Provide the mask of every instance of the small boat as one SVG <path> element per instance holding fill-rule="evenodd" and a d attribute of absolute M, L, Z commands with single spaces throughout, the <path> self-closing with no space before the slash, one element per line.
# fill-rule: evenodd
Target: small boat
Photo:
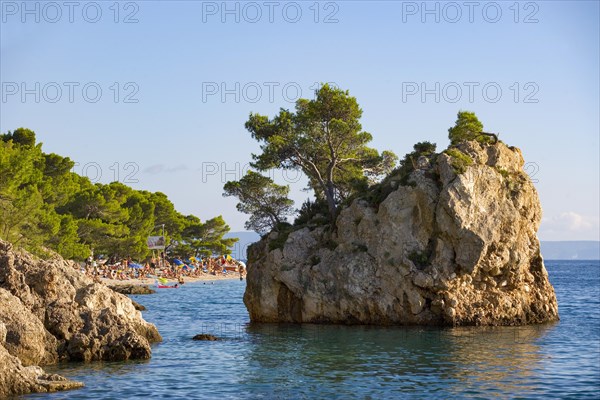
<path fill-rule="evenodd" d="M 171 286 L 171 285 L 160 284 L 158 280 L 155 280 L 155 284 L 156 288 L 162 289 L 171 288 L 179 288 L 179 285 L 177 284 Z"/>

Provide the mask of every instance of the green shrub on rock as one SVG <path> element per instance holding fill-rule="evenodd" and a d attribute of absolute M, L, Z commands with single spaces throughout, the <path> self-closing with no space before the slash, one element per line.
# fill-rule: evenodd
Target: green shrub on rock
<path fill-rule="evenodd" d="M 451 148 L 444 151 L 444 153 L 451 157 L 452 159 L 451 163 L 455 173 L 458 175 L 463 173 L 466 171 L 467 167 L 473 164 L 472 158 L 468 155 L 455 148 Z"/>

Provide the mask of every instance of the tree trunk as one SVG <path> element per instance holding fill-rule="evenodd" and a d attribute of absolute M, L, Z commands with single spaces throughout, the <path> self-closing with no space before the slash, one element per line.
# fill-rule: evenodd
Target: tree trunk
<path fill-rule="evenodd" d="M 275 215 L 270 215 L 271 222 L 273 225 L 273 229 L 278 232 L 279 232 L 279 226 L 281 222 L 277 216 Z"/>
<path fill-rule="evenodd" d="M 337 214 L 337 208 L 335 202 L 335 189 L 333 181 L 333 172 L 336 164 L 336 160 L 333 148 L 330 143 L 329 145 L 331 152 L 332 159 L 329 164 L 327 168 L 327 178 L 325 192 L 327 199 L 331 225 L 332 231 L 335 230 L 335 225 Z"/>
<path fill-rule="evenodd" d="M 335 203 L 334 194 L 335 193 L 333 183 L 329 180 L 326 187 L 325 193 L 327 201 L 330 218 L 330 222 L 333 230 L 335 230 L 335 224 L 337 216 L 337 208 Z"/>

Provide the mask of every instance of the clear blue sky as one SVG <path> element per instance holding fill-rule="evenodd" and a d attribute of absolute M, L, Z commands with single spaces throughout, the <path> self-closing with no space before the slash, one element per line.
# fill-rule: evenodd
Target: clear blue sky
<path fill-rule="evenodd" d="M 315 82 L 333 82 L 355 95 L 364 110 L 363 127 L 374 135 L 373 147 L 392 150 L 402 157 L 416 141 L 431 140 L 446 148 L 448 130 L 460 109 L 475 110 L 487 131 L 500 132 L 503 141 L 521 148 L 540 195 L 545 214 L 539 234 L 542 240 L 599 240 L 599 2 L 591 1 L 511 2 L 475 2 L 471 8 L 464 3 L 430 2 L 397 2 L 358 1 L 346 2 L 228 2 L 225 10 L 222 2 L 172 1 L 102 2 L 49 3 L 1 1 L 1 76 L 0 131 L 5 132 L 22 126 L 35 130 L 46 152 L 55 152 L 78 161 L 75 171 L 106 182 L 118 179 L 136 188 L 167 193 L 179 210 L 206 219 L 221 213 L 234 230 L 242 230 L 246 216 L 235 211 L 235 199 L 221 197 L 223 181 L 237 179 L 258 147 L 243 126 L 250 111 L 273 115 L 280 107 L 291 108 L 300 89 L 302 97 L 311 97 Z M 307 197 L 302 180 L 292 185 L 297 204 Z M 286 183 L 281 171 L 273 173 L 277 182 Z M 298 181 L 292 172 L 286 180 Z"/>

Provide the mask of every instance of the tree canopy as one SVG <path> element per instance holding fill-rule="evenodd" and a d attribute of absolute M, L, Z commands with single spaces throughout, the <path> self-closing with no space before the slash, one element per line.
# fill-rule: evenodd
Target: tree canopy
<path fill-rule="evenodd" d="M 283 186 L 275 184 L 272 179 L 262 175 L 253 171 L 248 171 L 246 175 L 238 181 L 230 181 L 225 184 L 223 196 L 234 196 L 238 198 L 239 202 L 236 207 L 238 211 L 251 215 L 249 220 L 245 224 L 246 229 L 253 230 L 263 235 L 273 229 L 278 229 L 281 223 L 286 221 L 286 216 L 293 214 L 293 201 L 288 198 L 289 186 Z"/>
<path fill-rule="evenodd" d="M 272 120 L 265 116 L 252 113 L 245 125 L 252 135 L 261 145 L 262 154 L 253 154 L 253 167 L 262 172 L 271 168 L 296 169 L 301 170 L 308 178 L 310 187 L 314 192 L 316 198 L 326 200 L 331 220 L 335 221 L 338 205 L 358 188 L 367 185 L 370 179 L 387 174 L 395 165 L 397 158 L 392 152 L 386 151 L 381 154 L 376 150 L 367 146 L 372 139 L 371 134 L 362 130 L 360 122 L 362 111 L 354 97 L 350 96 L 348 91 L 344 91 L 325 84 L 317 92 L 314 100 L 300 99 L 296 102 L 295 112 L 283 109 Z"/>
<path fill-rule="evenodd" d="M 174 205 L 163 193 L 135 190 L 119 182 L 107 184 L 93 183 L 87 178 L 71 172 L 74 163 L 69 158 L 42 152 L 42 143 L 36 144 L 35 133 L 28 129 L 21 128 L 0 136 L 0 238 L 4 239 L 41 255 L 48 249 L 56 251 L 64 257 L 79 260 L 87 258 L 91 253 L 142 258 L 149 254 L 146 243 L 147 236 L 156 234 L 155 227 L 164 225 L 168 240 L 182 244 L 177 250 L 179 255 L 230 254 L 229 247 L 237 240 L 222 238 L 230 229 L 221 216 L 202 222 L 196 216 L 185 216 L 176 211 Z"/>
<path fill-rule="evenodd" d="M 483 125 L 476 116 L 474 112 L 464 111 L 459 111 L 457 115 L 457 119 L 454 126 L 448 129 L 449 137 L 451 145 L 455 145 L 462 141 L 469 140 L 477 140 L 485 142 L 489 141 L 490 137 L 481 137 L 481 133 L 483 129 Z"/>
<path fill-rule="evenodd" d="M 185 226 L 181 234 L 181 240 L 177 242 L 176 246 L 174 247 L 173 252 L 180 255 L 209 256 L 213 254 L 231 254 L 230 248 L 239 240 L 236 238 L 224 238 L 224 235 L 228 233 L 230 228 L 221 216 L 214 217 L 202 223 L 199 218 L 192 215 L 185 216 Z"/>
<path fill-rule="evenodd" d="M 10 130 L 7 134 L 0 135 L 0 139 L 5 142 L 11 141 L 16 144 L 30 146 L 34 146 L 36 141 L 35 138 L 35 134 L 32 130 L 24 128 L 19 128 L 12 132 Z"/>

